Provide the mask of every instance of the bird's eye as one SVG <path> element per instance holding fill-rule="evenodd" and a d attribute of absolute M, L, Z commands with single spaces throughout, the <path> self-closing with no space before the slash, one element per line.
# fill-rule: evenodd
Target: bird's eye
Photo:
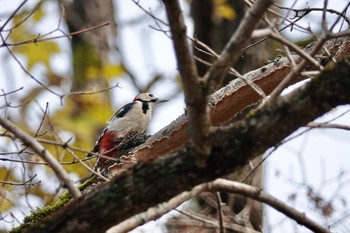
<path fill-rule="evenodd" d="M 153 94 L 149 94 L 149 97 L 154 97 L 154 95 Z"/>

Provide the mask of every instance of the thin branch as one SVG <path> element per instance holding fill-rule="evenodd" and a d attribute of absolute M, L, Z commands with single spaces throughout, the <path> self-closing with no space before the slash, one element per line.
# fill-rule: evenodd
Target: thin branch
<path fill-rule="evenodd" d="M 326 10 L 328 7 L 327 8 L 328 2 L 328 0 L 323 0 L 324 5 L 323 7 L 322 14 L 321 27 L 323 31 L 323 33 L 328 34 L 329 32 L 329 30 L 327 26 Z"/>
<path fill-rule="evenodd" d="M 295 60 L 293 58 L 290 50 L 288 46 L 284 45 L 283 44 L 283 48 L 286 54 L 286 55 L 290 62 L 292 66 L 292 67 L 296 66 Z"/>
<path fill-rule="evenodd" d="M 258 94 L 263 98 L 267 97 L 266 96 L 266 95 L 262 89 L 257 85 L 253 82 L 243 76 L 237 71 L 232 67 L 230 67 L 229 72 L 229 74 L 231 74 L 240 79 L 246 84 L 249 86 Z M 204 48 L 206 51 L 199 49 L 201 48 L 195 47 L 195 48 L 202 52 L 206 54 L 214 57 L 218 59 L 221 56 L 218 54 L 208 46 L 204 43 L 196 39 L 190 38 L 193 42 Z M 195 57 L 195 59 L 209 66 L 210 67 L 213 65 L 197 57 Z"/>
<path fill-rule="evenodd" d="M 45 110 L 43 110 L 43 115 L 38 128 L 37 128 L 34 138 L 37 137 L 42 127 L 46 116 L 48 112 L 49 103 L 47 101 L 46 103 Z"/>
<path fill-rule="evenodd" d="M 41 5 L 43 1 L 44 0 L 40 0 L 29 12 L 29 13 L 18 22 L 10 28 L 2 31 L 6 32 L 8 31 L 10 32 L 9 35 L 11 34 L 13 30 L 17 28 L 25 22 L 38 10 Z"/>
<path fill-rule="evenodd" d="M 2 89 L 0 90 L 4 93 L 2 94 L 0 94 L 0 97 L 5 96 L 9 96 L 7 95 L 13 94 L 20 91 L 24 89 L 24 87 L 21 87 L 12 91 L 6 92 L 5 93 L 4 89 Z"/>
<path fill-rule="evenodd" d="M 340 12 L 334 9 L 315 8 L 310 7 L 301 9 L 296 9 L 289 7 L 283 7 L 275 3 L 272 3 L 276 6 L 281 9 L 295 12 L 295 14 L 294 18 L 298 18 L 310 13 L 310 12 L 325 11 L 328 13 L 335 14 L 342 17 L 347 23 L 349 27 L 350 25 L 350 19 L 347 17 L 345 12 Z"/>
<path fill-rule="evenodd" d="M 119 83 L 116 84 L 112 86 L 107 88 L 94 91 L 79 91 L 71 92 L 64 94 L 60 96 L 61 102 L 62 105 L 64 103 L 62 102 L 64 97 L 75 95 L 91 95 L 100 93 L 107 92 L 115 88 L 119 87 Z"/>
<path fill-rule="evenodd" d="M 20 163 L 34 164 L 39 165 L 44 165 L 49 166 L 51 165 L 45 162 L 36 161 L 20 160 L 16 159 L 0 158 L 0 161 L 4 161 Z M 79 161 L 75 160 L 71 162 L 60 162 L 59 161 L 60 165 L 71 165 L 81 162 Z M 19 154 L 16 152 L 5 152 L 7 153 L 2 152 L 0 155 L 2 155 Z M 87 161 L 92 159 L 90 158 L 85 158 L 80 161 Z"/>
<path fill-rule="evenodd" d="M 6 26 L 17 13 L 25 4 L 28 0 L 24 0 L 11 14 L 9 17 L 0 28 L 0 32 L 2 32 Z"/>
<path fill-rule="evenodd" d="M 57 96 L 59 96 L 59 94 L 51 89 L 39 80 L 36 78 L 26 69 L 15 55 L 7 45 L 6 48 L 11 56 L 16 62 L 25 73 L 32 79 L 45 89 L 53 94 Z M 4 42 L 4 39 L 2 35 L 0 33 L 0 36 L 3 42 Z"/>
<path fill-rule="evenodd" d="M 97 172 L 93 169 L 88 166 L 76 155 L 75 154 L 73 151 L 68 148 L 65 149 L 74 157 L 75 161 L 76 160 L 85 168 L 93 174 L 100 178 L 101 179 L 105 181 L 106 181 L 110 180 L 106 178 L 99 173 Z"/>
<path fill-rule="evenodd" d="M 329 36 L 329 38 L 334 38 L 345 37 L 350 35 L 350 28 L 349 30 L 343 31 L 336 33 L 331 33 L 327 36 Z"/>
<path fill-rule="evenodd" d="M 0 180 L 0 183 L 3 184 L 11 185 L 15 186 L 19 186 L 28 185 L 33 186 L 36 184 L 32 182 L 33 180 L 36 176 L 36 173 L 35 175 L 28 180 L 27 180 L 23 182 L 16 182 L 6 181 Z M 41 183 L 39 182 L 41 181 L 37 182 L 37 183 Z"/>
<path fill-rule="evenodd" d="M 119 159 L 109 157 L 109 156 L 104 155 L 113 150 L 116 148 L 123 146 L 121 145 L 114 147 L 108 151 L 104 152 L 104 154 L 102 154 L 94 153 L 90 151 L 86 151 L 86 150 L 71 146 L 68 143 L 70 139 L 66 142 L 60 142 L 43 139 L 38 139 L 40 138 L 36 139 L 39 142 L 46 144 L 54 145 L 62 147 L 64 149 L 68 149 L 81 152 L 86 154 L 90 154 L 91 156 L 81 161 L 86 161 L 98 157 L 104 158 L 113 161 L 119 161 Z M 72 164 L 72 162 L 68 163 L 61 163 L 64 164 Z"/>
<path fill-rule="evenodd" d="M 206 226 L 211 226 L 217 228 L 219 228 L 219 223 L 213 219 L 211 219 L 206 216 L 205 217 L 201 216 L 197 213 L 190 213 L 184 210 L 182 210 L 176 209 L 176 211 L 190 218 L 200 222 L 206 224 Z M 254 233 L 262 233 L 259 231 L 257 231 L 253 229 L 233 223 L 224 223 L 223 225 L 224 229 L 230 230 L 234 232 Z M 189 225 L 186 221 L 185 225 L 187 226 Z M 180 224 L 179 223 L 177 220 L 176 225 Z"/>
<path fill-rule="evenodd" d="M 334 25 L 331 25 L 329 30 L 325 32 L 327 32 L 328 35 L 329 33 L 333 31 L 336 25 L 337 25 L 341 18 L 341 15 L 339 15 L 333 24 Z M 344 14 L 346 14 L 347 11 L 350 6 L 350 3 L 348 3 L 345 7 L 342 12 Z"/>
<path fill-rule="evenodd" d="M 3 43 L 0 47 L 8 47 L 26 44 L 32 44 L 32 43 L 36 44 L 42 42 L 54 40 L 62 38 L 66 38 L 70 39 L 70 37 L 80 34 L 90 31 L 106 26 L 110 24 L 110 22 L 106 22 L 87 28 L 81 30 L 66 34 L 59 36 L 55 36 L 46 38 L 42 38 L 49 34 L 51 34 L 54 32 L 50 32 L 44 35 L 39 35 L 38 37 L 31 39 L 19 42 L 11 43 L 7 43 L 3 41 Z M 57 31 L 59 29 L 57 29 L 53 31 Z M 59 31 L 63 32 L 64 31 L 59 30 Z"/>
<path fill-rule="evenodd" d="M 271 32 L 270 35 L 270 37 L 283 44 L 289 47 L 293 50 L 300 56 L 306 60 L 311 64 L 321 70 L 323 69 L 322 65 L 319 64 L 311 55 L 307 53 L 302 49 L 294 43 L 292 42 L 280 35 L 275 32 Z"/>
<path fill-rule="evenodd" d="M 282 141 L 274 146 L 272 150 L 271 150 L 251 169 L 245 177 L 240 180 L 242 183 L 246 181 L 246 179 L 254 173 L 258 167 L 262 165 L 264 161 L 268 159 L 271 154 L 275 151 L 282 145 L 293 140 L 294 139 L 308 132 L 313 128 L 320 128 L 318 127 L 312 127 L 318 125 L 322 128 L 328 128 L 327 125 L 335 126 L 330 128 L 342 129 L 347 130 L 347 126 L 343 125 L 333 124 L 335 123 L 329 123 L 349 113 L 350 109 L 348 109 L 348 110 L 337 116 L 325 122 L 319 123 L 311 122 L 307 124 L 308 129 L 302 130 L 302 131 L 287 138 Z"/>
<path fill-rule="evenodd" d="M 210 190 L 214 190 L 218 191 L 234 193 L 243 195 L 264 203 L 270 206 L 278 211 L 295 220 L 299 224 L 303 225 L 307 228 L 315 232 L 324 233 L 330 233 L 330 231 L 326 228 L 320 224 L 307 217 L 306 214 L 298 211 L 291 206 L 289 206 L 283 202 L 261 190 L 261 188 L 254 187 L 249 185 L 237 182 L 222 179 L 218 179 L 213 182 L 208 184 Z"/>
<path fill-rule="evenodd" d="M 263 104 L 272 104 L 275 100 L 277 97 L 291 81 L 293 79 L 298 75 L 299 75 L 306 65 L 307 65 L 308 61 L 306 60 L 301 61 L 296 67 L 294 67 L 284 80 L 280 83 L 270 95 L 270 99 Z M 330 33 L 328 30 L 324 32 L 324 34 L 315 44 L 312 49 L 309 53 L 310 56 L 313 56 L 321 49 L 328 38 L 332 37 L 332 33 L 331 32 L 333 28 L 336 24 L 336 21 L 331 27 Z M 324 3 L 326 7 L 327 1 L 324 2 Z M 349 5 L 343 10 L 345 11 Z M 339 16 L 338 20 L 341 17 Z"/>
<path fill-rule="evenodd" d="M 275 103 L 276 99 L 282 92 L 292 81 L 292 80 L 298 76 L 308 63 L 308 61 L 306 60 L 302 60 L 297 66 L 293 67 L 289 73 L 270 94 L 270 98 L 261 105 L 261 106 L 266 104 L 271 105 Z M 324 37 L 317 41 L 312 49 L 309 53 L 310 56 L 314 56 L 322 47 L 327 40 L 327 39 L 328 38 Z"/>
<path fill-rule="evenodd" d="M 259 44 L 265 41 L 270 38 L 267 36 L 253 43 L 246 46 L 242 49 L 241 48 L 241 52 L 243 52 L 254 47 Z M 302 19 L 303 18 L 298 18 L 298 19 L 291 23 L 283 27 L 278 30 L 279 32 L 283 31 L 291 26 L 295 25 L 296 22 Z M 278 15 L 280 17 L 277 13 L 274 14 Z M 305 30 L 307 29 L 302 28 Z"/>
<path fill-rule="evenodd" d="M 335 58 L 335 57 L 332 56 L 332 55 L 326 46 L 322 46 L 323 51 L 324 50 L 328 57 L 331 57 L 333 63 L 336 63 L 337 62 Z"/>
<path fill-rule="evenodd" d="M 288 16 L 283 16 L 277 12 L 271 9 L 267 10 L 278 17 L 283 19 L 282 24 L 286 21 L 289 23 L 278 30 L 279 32 L 283 31 L 288 28 L 291 27 L 291 31 L 292 29 L 296 30 L 295 27 L 305 32 L 312 33 L 309 28 L 306 28 L 299 25 L 296 23 L 299 21 L 309 14 L 310 13 L 314 11 L 324 11 L 324 8 L 311 8 L 299 9 L 294 9 L 290 7 L 282 7 L 276 4 L 277 3 L 272 3 L 276 6 L 282 9 L 289 10 L 289 11 L 293 11 L 297 10 L 295 16 L 291 18 L 293 19 L 295 18 L 294 22 L 286 17 Z M 326 9 L 327 12 L 332 13 L 339 15 L 337 22 L 341 16 L 342 17 L 343 17 L 350 26 L 350 19 L 346 17 L 346 11 L 349 6 L 349 3 L 344 9 L 342 12 L 340 12 L 330 9 Z M 243 52 L 255 46 L 256 45 L 261 43 L 268 39 L 268 37 L 265 37 L 260 40 L 252 44 L 245 47 L 240 51 Z M 333 35 L 334 34 L 330 32 L 328 33 L 330 38 L 335 38 L 349 35 L 349 33 L 346 33 L 340 32 Z"/>
<path fill-rule="evenodd" d="M 214 194 L 216 198 L 217 207 L 217 211 L 218 221 L 219 225 L 220 233 L 224 233 L 225 232 L 223 224 L 224 223 L 223 220 L 223 214 L 221 206 L 222 208 L 222 201 L 220 196 L 220 192 L 215 192 L 215 194 Z"/>
<path fill-rule="evenodd" d="M 78 151 L 86 154 L 90 152 L 89 151 L 76 147 L 74 147 L 68 144 L 69 140 L 65 142 L 61 142 L 44 139 L 38 138 L 36 140 L 41 143 L 45 144 L 56 145 L 62 147 L 64 149 L 68 148 L 74 150 L 74 151 Z M 86 160 L 88 160 L 92 159 L 90 158 L 88 159 Z"/>
<path fill-rule="evenodd" d="M 81 194 L 77 187 L 75 187 L 73 183 L 70 179 L 68 174 L 67 173 L 58 162 L 51 154 L 51 153 L 42 146 L 39 142 L 29 135 L 23 131 L 7 119 L 0 117 L 0 125 L 1 125 L 6 129 L 13 134 L 18 138 L 26 145 L 31 148 L 42 158 L 49 164 L 59 179 L 65 184 L 67 188 L 70 192 L 72 194 L 73 198 L 77 198 L 81 196 Z"/>
<path fill-rule="evenodd" d="M 314 128 L 324 128 L 335 129 L 339 129 L 348 131 L 350 130 L 350 126 L 348 125 L 339 124 L 331 123 L 318 123 L 312 122 L 308 124 L 307 123 L 307 127 Z"/>
<path fill-rule="evenodd" d="M 159 22 L 166 26 L 168 26 L 170 25 L 158 17 L 154 16 L 156 15 L 152 13 L 150 8 L 148 12 L 144 7 L 143 8 L 139 2 L 141 1 L 133 0 L 132 0 L 138 8 L 142 10 L 145 14 L 149 16 L 153 19 L 154 19 L 155 22 Z"/>

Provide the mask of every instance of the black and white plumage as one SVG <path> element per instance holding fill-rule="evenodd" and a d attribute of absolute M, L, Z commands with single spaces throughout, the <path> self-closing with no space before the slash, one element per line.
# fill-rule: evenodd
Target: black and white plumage
<path fill-rule="evenodd" d="M 133 102 L 129 103 L 125 105 L 116 112 L 103 131 L 101 135 L 98 139 L 93 149 L 87 156 L 88 157 L 92 156 L 94 152 L 98 154 L 98 158 L 97 163 L 102 164 L 108 161 L 108 157 L 113 158 L 117 154 L 118 150 L 118 145 L 123 141 L 124 137 L 130 134 L 141 133 L 145 132 L 151 119 L 153 110 L 159 103 L 166 102 L 166 100 L 161 100 L 157 98 L 152 94 L 148 93 L 140 93 L 134 98 Z"/>

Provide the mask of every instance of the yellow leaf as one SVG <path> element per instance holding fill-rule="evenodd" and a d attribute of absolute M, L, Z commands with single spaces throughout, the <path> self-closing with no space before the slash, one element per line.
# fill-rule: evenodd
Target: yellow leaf
<path fill-rule="evenodd" d="M 45 42 L 41 42 L 37 44 L 27 44 L 15 46 L 13 49 L 13 52 L 18 53 L 24 55 L 27 59 L 27 68 L 30 70 L 34 65 L 38 63 L 43 63 L 50 71 L 50 59 L 53 54 L 61 52 L 60 51 L 60 49 L 57 43 L 53 41 L 47 41 Z"/>
<path fill-rule="evenodd" d="M 217 0 L 216 3 L 217 7 L 217 11 L 219 15 L 223 18 L 228 20 L 232 20 L 236 18 L 236 12 L 234 8 L 225 0 Z"/>

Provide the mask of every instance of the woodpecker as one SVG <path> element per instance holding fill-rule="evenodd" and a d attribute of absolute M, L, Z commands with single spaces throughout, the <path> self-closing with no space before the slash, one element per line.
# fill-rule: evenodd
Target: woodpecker
<path fill-rule="evenodd" d="M 153 109 L 159 104 L 168 101 L 166 100 L 161 100 L 157 98 L 151 93 L 140 93 L 134 98 L 133 102 L 129 103 L 125 105 L 116 112 L 106 126 L 97 141 L 93 149 L 86 157 L 91 157 L 93 153 L 97 153 L 98 157 L 97 162 L 95 167 L 108 161 L 108 157 L 113 158 L 117 154 L 118 150 L 118 145 L 122 142 L 124 138 L 131 134 L 144 133 L 147 128 L 152 116 Z"/>

